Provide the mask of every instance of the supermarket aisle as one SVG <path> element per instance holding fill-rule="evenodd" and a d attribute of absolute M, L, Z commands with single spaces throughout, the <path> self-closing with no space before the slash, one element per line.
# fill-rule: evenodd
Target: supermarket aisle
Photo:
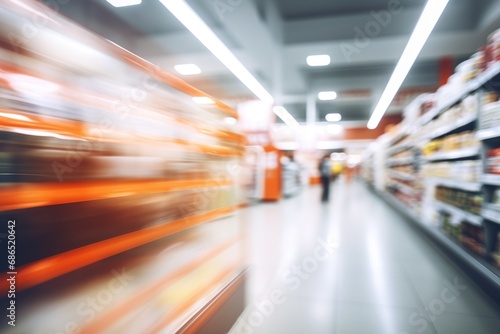
<path fill-rule="evenodd" d="M 346 183 L 341 179 L 335 183 L 330 203 L 324 205 L 320 204 L 320 188 L 314 187 L 306 190 L 298 197 L 283 200 L 278 203 L 265 203 L 243 210 L 242 215 L 249 240 L 250 276 L 248 287 L 249 306 L 230 333 L 289 334 L 320 334 L 324 333 L 353 334 L 473 333 L 496 334 L 500 326 L 500 310 L 461 272 L 405 222 L 403 217 L 393 210 L 360 182 Z"/>

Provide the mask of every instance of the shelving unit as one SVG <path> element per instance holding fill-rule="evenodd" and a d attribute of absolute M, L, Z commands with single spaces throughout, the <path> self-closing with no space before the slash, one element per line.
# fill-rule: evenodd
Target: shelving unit
<path fill-rule="evenodd" d="M 469 222 L 475 225 L 481 225 L 481 216 L 473 214 L 469 212 L 463 210 L 457 207 L 441 201 L 436 201 L 436 203 L 438 210 L 442 210 L 447 212 L 451 214 L 453 218 L 457 225 L 461 223 L 459 222 L 465 221 Z"/>
<path fill-rule="evenodd" d="M 463 118 L 458 120 L 455 123 L 444 126 L 433 131 L 428 135 L 424 135 L 422 139 L 432 139 L 440 137 L 456 131 L 473 123 L 477 120 L 478 116 L 476 112 L 475 114 L 471 114 Z"/>
<path fill-rule="evenodd" d="M 473 157 L 478 157 L 480 154 L 480 149 L 479 145 L 478 147 L 472 147 L 455 150 L 451 151 L 443 152 L 436 153 L 425 157 L 425 160 L 430 162 L 437 161 L 445 161 L 454 160 Z"/>
<path fill-rule="evenodd" d="M 480 192 L 482 187 L 481 183 L 477 182 L 464 181 L 462 180 L 446 178 L 433 178 L 432 181 L 437 185 L 445 186 L 446 187 L 459 189 L 472 192 Z"/>
<path fill-rule="evenodd" d="M 15 220 L 18 240 L 15 268 L 7 268 L 7 261 L 1 263 L 1 272 L 17 271 L 16 296 L 22 301 L 25 319 L 41 319 L 37 321 L 17 321 L 16 333 L 59 332 L 68 328 L 55 320 L 67 321 L 75 318 L 76 304 L 109 289 L 110 282 L 123 272 L 131 278 L 121 293 L 114 293 L 104 309 L 88 321 L 75 321 L 72 332 L 92 333 L 105 332 L 176 332 L 194 322 L 207 318 L 202 312 L 218 298 L 222 300 L 241 287 L 245 264 L 239 220 L 234 213 L 239 204 L 240 177 L 236 172 L 241 162 L 245 140 L 237 126 L 225 124 L 224 117 L 238 117 L 234 109 L 211 97 L 215 104 L 203 107 L 194 104 L 192 96 L 209 96 L 141 58 L 82 28 L 54 12 L 46 19 L 47 8 L 41 3 L 31 0 L 28 5 L 5 2 L 0 13 L 0 65 L 2 72 L 0 83 L 0 129 L 3 151 L 0 179 L 0 217 L 2 221 Z M 22 35 L 23 23 L 27 20 L 45 23 L 38 26 L 38 39 L 25 39 Z M 45 94 L 33 94 L 24 87 L 33 88 L 32 80 L 49 88 Z M 27 41 L 16 50 L 8 47 L 13 36 Z M 4 279 L 0 284 L 0 292 L 6 297 L 9 283 Z M 53 42 L 65 51 L 59 54 L 48 49 Z M 25 85 L 14 85 L 10 78 L 26 80 Z M 220 319 L 226 323 L 236 319 Z"/>
<path fill-rule="evenodd" d="M 481 182 L 486 185 L 489 185 L 500 186 L 500 175 L 490 174 L 483 174 L 481 178 Z"/>
<path fill-rule="evenodd" d="M 482 103 L 487 95 L 488 90 L 496 89 L 500 96 L 500 61 L 490 65 L 487 70 L 465 84 L 446 100 L 442 100 L 418 119 L 418 126 L 407 132 L 402 131 L 392 135 L 393 139 L 380 138 L 379 142 L 389 142 L 386 151 L 385 166 L 386 186 L 381 193 L 386 201 L 406 215 L 440 245 L 449 251 L 462 263 L 475 272 L 480 280 L 500 297 L 500 267 L 496 267 L 492 255 L 500 249 L 500 244 L 497 237 L 500 232 L 500 204 L 496 204 L 500 187 L 500 176 L 487 171 L 488 150 L 500 148 L 500 125 L 493 125 L 489 117 L 487 124 L 492 124 L 489 128 L 480 128 L 482 117 Z M 467 195 L 467 203 L 477 211 L 479 207 L 482 212 L 475 214 L 436 198 L 436 187 L 445 187 L 451 193 Z M 444 228 L 445 221 L 452 226 L 450 231 Z M 405 151 L 413 150 L 412 154 L 400 156 Z M 420 203 L 420 211 L 415 210 L 415 203 Z M 413 194 L 420 194 L 421 198 L 413 198 Z M 405 127 L 405 119 L 399 126 Z M 418 150 L 423 150 L 419 157 Z M 410 185 L 421 185 L 416 187 Z"/>
<path fill-rule="evenodd" d="M 487 219 L 492 222 L 499 224 L 500 224 L 500 206 L 498 205 L 491 204 L 485 203 L 484 205 L 483 203 L 483 208 L 481 214 L 483 218 Z"/>

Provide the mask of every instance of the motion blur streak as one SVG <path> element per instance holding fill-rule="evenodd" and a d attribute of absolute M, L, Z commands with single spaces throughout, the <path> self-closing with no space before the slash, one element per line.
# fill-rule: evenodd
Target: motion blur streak
<path fill-rule="evenodd" d="M 241 273 L 243 262 L 240 228 L 234 210 L 242 199 L 240 167 L 244 150 L 244 139 L 235 122 L 227 123 L 226 119 L 237 115 L 234 110 L 146 61 L 74 24 L 40 2 L 28 1 L 1 1 L 0 10 L 0 221 L 16 221 L 15 266 L 8 269 L 6 248 L 2 247 L 0 270 L 4 273 L 19 270 L 15 294 L 17 323 L 15 327 L 2 320 L 0 328 L 1 333 L 67 333 L 85 330 L 95 333 L 116 333 L 175 332 Z M 192 102 L 193 96 L 204 96 L 214 101 L 213 105 L 199 106 Z M 7 301 L 6 293 L 10 286 L 2 279 L 2 307 Z M 117 307 L 130 300 L 125 311 L 116 313 Z M 138 298 L 153 287 L 148 298 Z"/>

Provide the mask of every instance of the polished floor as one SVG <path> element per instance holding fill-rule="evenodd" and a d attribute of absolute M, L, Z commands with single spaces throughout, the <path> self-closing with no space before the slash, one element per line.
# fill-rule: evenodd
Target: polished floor
<path fill-rule="evenodd" d="M 330 200 L 327 204 L 320 203 L 320 189 L 316 187 L 307 188 L 300 195 L 274 203 L 264 203 L 245 209 L 241 212 L 250 260 L 247 293 L 248 306 L 230 333 L 283 334 L 412 334 L 417 333 L 462 334 L 500 334 L 500 310 L 473 282 L 430 243 L 420 235 L 397 213 L 359 181 L 346 182 L 340 178 L 333 186 Z"/>

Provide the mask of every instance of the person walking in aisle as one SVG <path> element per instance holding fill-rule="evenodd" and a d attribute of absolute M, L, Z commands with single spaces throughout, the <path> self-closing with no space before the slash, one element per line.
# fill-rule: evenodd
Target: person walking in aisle
<path fill-rule="evenodd" d="M 322 187 L 322 195 L 321 199 L 323 203 L 329 200 L 329 192 L 331 177 L 331 166 L 330 159 L 329 155 L 325 155 L 321 160 L 319 165 L 319 169 Z"/>

